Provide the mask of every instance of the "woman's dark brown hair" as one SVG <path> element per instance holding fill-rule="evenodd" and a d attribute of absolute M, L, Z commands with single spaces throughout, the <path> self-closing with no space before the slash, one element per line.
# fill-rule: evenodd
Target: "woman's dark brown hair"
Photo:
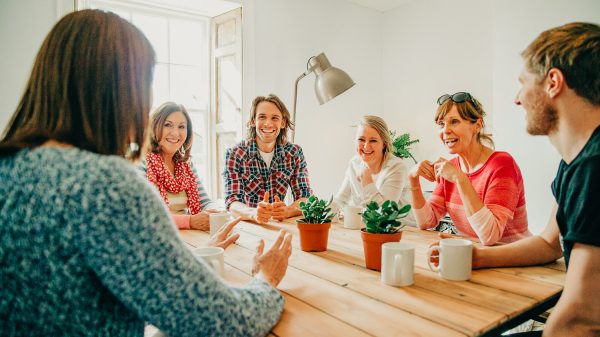
<path fill-rule="evenodd" d="M 187 125 L 187 130 L 186 139 L 181 148 L 181 149 L 174 154 L 173 159 L 176 162 L 185 162 L 190 158 L 193 139 L 193 130 L 191 120 L 189 114 L 183 105 L 172 102 L 165 102 L 155 110 L 151 118 L 150 145 L 149 151 L 157 154 L 161 152 L 160 145 L 160 141 L 162 137 L 165 122 L 169 115 L 176 112 L 181 112 L 185 117 Z"/>
<path fill-rule="evenodd" d="M 39 51 L 23 96 L 0 141 L 0 156 L 13 153 L 23 148 L 35 147 L 49 140 L 55 140 L 100 154 L 128 155 L 133 159 L 137 158 L 145 137 L 145 132 L 151 101 L 151 86 L 155 55 L 151 45 L 143 33 L 130 23 L 115 14 L 98 10 L 83 10 L 66 15 L 53 28 L 44 41 Z"/>

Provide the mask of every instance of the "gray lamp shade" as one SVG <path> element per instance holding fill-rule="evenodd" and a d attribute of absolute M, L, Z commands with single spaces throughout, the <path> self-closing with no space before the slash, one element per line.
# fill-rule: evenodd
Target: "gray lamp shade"
<path fill-rule="evenodd" d="M 314 71 L 316 76 L 315 83 L 315 91 L 318 101 L 321 105 L 329 101 L 352 87 L 355 83 L 347 73 L 338 68 L 332 66 L 323 52 L 318 55 L 311 57 L 308 61 L 307 70 L 296 79 L 294 89 L 292 117 L 291 121 L 296 124 L 296 112 L 298 89 L 298 85 L 299 81 Z M 294 142 L 295 136 L 295 128 L 291 130 L 291 141 Z"/>
<path fill-rule="evenodd" d="M 316 75 L 315 84 L 315 92 L 318 100 L 321 105 L 327 102 L 352 87 L 355 83 L 347 73 L 340 69 L 332 66 L 325 55 L 322 53 L 310 59 L 310 64 L 314 67 L 314 71 Z"/>

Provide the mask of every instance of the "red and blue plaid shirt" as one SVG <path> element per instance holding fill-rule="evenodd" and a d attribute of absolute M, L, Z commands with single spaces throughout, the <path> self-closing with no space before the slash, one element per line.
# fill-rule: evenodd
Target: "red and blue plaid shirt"
<path fill-rule="evenodd" d="M 250 141 L 246 140 L 227 150 L 223 175 L 225 180 L 225 201 L 227 210 L 233 202 L 241 202 L 251 207 L 255 207 L 263 200 L 265 192 L 269 192 L 270 198 L 269 202 L 273 202 L 276 194 L 283 202 L 289 186 L 295 201 L 300 198 L 309 197 L 312 193 L 309 182 L 307 166 L 301 147 L 290 143 L 276 145 L 274 155 L 269 169 L 259 153 L 256 141 Z"/>

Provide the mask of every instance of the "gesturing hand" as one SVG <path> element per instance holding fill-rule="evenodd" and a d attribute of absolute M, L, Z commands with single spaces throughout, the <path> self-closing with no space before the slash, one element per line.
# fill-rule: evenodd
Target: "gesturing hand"
<path fill-rule="evenodd" d="M 288 264 L 288 260 L 291 254 L 292 249 L 291 244 L 292 234 L 281 230 L 277 238 L 270 248 L 263 254 L 265 242 L 261 239 L 257 247 L 257 251 L 254 257 L 254 264 L 252 270 L 252 274 L 264 279 L 274 287 L 278 285 L 284 276 L 286 272 Z"/>
<path fill-rule="evenodd" d="M 239 232 L 231 235 L 233 228 L 241 221 L 242 217 L 238 217 L 225 225 L 220 228 L 210 239 L 207 243 L 207 246 L 211 246 L 220 247 L 225 249 L 233 243 L 235 243 L 240 236 Z"/>
<path fill-rule="evenodd" d="M 431 162 L 427 160 L 424 160 L 415 165 L 410 169 L 409 174 L 409 178 L 414 180 L 418 180 L 419 175 L 420 176 L 432 182 L 436 181 L 435 180 L 435 175 L 434 168 Z"/>
<path fill-rule="evenodd" d="M 433 164 L 435 172 L 436 180 L 442 179 L 442 178 L 450 182 L 455 183 L 457 180 L 460 174 L 465 174 L 450 162 L 442 158 Z"/>

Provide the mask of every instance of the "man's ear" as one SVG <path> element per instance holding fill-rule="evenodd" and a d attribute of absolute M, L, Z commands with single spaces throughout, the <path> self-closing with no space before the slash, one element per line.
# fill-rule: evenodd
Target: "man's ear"
<path fill-rule="evenodd" d="M 546 91 L 550 99 L 551 98 L 555 98 L 565 89 L 566 83 L 564 75 L 561 70 L 556 68 L 551 68 L 546 77 Z"/>

